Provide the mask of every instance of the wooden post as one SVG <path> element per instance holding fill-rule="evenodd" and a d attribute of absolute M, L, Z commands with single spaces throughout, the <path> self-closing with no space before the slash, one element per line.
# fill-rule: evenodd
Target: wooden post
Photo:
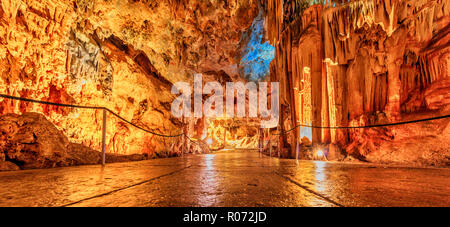
<path fill-rule="evenodd" d="M 106 154 L 105 156 L 106 150 L 106 124 L 107 110 L 105 109 L 103 109 L 103 118 L 102 135 L 102 163 L 103 167 L 105 164 Z"/>

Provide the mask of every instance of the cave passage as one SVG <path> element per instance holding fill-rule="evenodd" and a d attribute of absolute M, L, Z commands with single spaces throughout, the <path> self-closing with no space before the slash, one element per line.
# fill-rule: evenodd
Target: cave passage
<path fill-rule="evenodd" d="M 0 0 L 0 206 L 333 206 L 450 206 L 450 1 L 444 0 L 210 0 L 132 0 L 63 0 Z"/>
<path fill-rule="evenodd" d="M 290 159 L 280 159 L 263 156 L 256 151 L 230 150 L 210 154 L 194 155 L 168 159 L 158 159 L 140 162 L 112 163 L 103 168 L 97 165 L 0 173 L 1 184 L 0 193 L 0 206 L 113 206 L 139 206 L 143 207 L 190 206 L 198 207 L 223 206 L 240 206 L 261 207 L 274 206 L 278 207 L 323 206 L 448 206 L 450 196 L 448 192 L 450 172 L 446 169 L 423 169 L 384 167 L 371 164 L 348 164 L 317 161 L 297 161 Z M 16 185 L 27 185 L 27 187 L 16 187 Z"/>

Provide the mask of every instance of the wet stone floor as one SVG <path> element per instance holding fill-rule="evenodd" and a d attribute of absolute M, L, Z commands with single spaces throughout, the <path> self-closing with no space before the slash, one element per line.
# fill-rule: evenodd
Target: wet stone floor
<path fill-rule="evenodd" d="M 30 170 L 0 173 L 0 206 L 183 206 L 193 206 L 197 207 L 212 206 L 313 206 L 450 206 L 450 169 L 442 168 L 399 168 L 360 164 L 350 164 L 315 161 L 302 161 L 278 159 L 260 155 L 255 151 L 226 151 L 213 154 L 193 155 L 178 158 L 160 159 L 137 162 L 107 164 L 105 168 L 97 165 L 37 170 Z"/>

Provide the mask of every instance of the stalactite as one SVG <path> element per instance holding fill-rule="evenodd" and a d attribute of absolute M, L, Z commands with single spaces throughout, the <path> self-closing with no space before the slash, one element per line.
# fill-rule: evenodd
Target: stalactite
<path fill-rule="evenodd" d="M 412 113 L 434 108 L 442 108 L 446 102 L 437 102 L 434 98 L 427 99 L 437 104 L 428 105 L 424 93 L 440 90 L 431 86 L 444 80 L 449 75 L 448 62 L 448 27 L 449 3 L 442 1 L 425 1 L 419 0 L 397 1 L 372 0 L 362 1 L 347 1 L 343 4 L 318 4 L 299 10 L 299 1 L 288 1 L 273 0 L 266 3 L 267 19 L 270 40 L 276 47 L 277 51 L 273 65 L 276 76 L 270 79 L 279 82 L 286 93 L 304 91 L 301 85 L 310 83 L 311 95 L 305 103 L 306 95 L 302 93 L 290 100 L 283 96 L 287 105 L 297 111 L 289 125 L 295 125 L 299 123 L 320 126 L 334 126 L 365 125 L 379 122 L 400 120 L 402 113 Z M 312 139 L 315 144 L 326 143 L 337 143 L 341 149 L 345 149 L 356 140 L 362 140 L 360 136 L 367 131 L 357 130 L 349 134 L 349 130 L 330 131 L 317 129 L 312 131 Z M 290 81 L 293 86 L 287 86 L 286 81 Z M 283 64 L 288 61 L 288 68 Z"/>

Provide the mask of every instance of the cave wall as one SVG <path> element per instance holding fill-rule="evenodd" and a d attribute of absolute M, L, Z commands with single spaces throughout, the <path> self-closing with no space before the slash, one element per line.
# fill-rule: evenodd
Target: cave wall
<path fill-rule="evenodd" d="M 292 111 L 281 117 L 281 130 L 288 129 L 299 123 L 317 126 L 357 126 L 393 122 L 445 113 L 448 108 L 450 89 L 448 85 L 449 76 L 450 4 L 446 1 L 402 0 L 384 0 L 346 1 L 344 5 L 337 1 L 329 1 L 324 4 L 313 4 L 303 0 L 285 2 L 276 0 L 270 0 L 265 3 L 268 37 L 271 43 L 276 46 L 276 54 L 272 66 L 271 79 L 280 82 L 282 92 L 281 107 Z M 365 159 L 385 144 L 399 140 L 401 132 L 410 136 L 417 136 L 402 126 L 379 131 L 367 130 L 335 130 L 313 129 L 311 135 L 300 130 L 279 139 L 288 141 L 286 153 L 291 156 L 299 137 L 308 136 L 316 144 L 328 144 Z M 437 128 L 433 133 L 437 136 L 443 132 Z M 375 133 L 386 137 L 375 139 Z M 448 121 L 443 120 L 442 125 L 447 125 Z M 443 151 L 448 153 L 448 147 Z"/>
<path fill-rule="evenodd" d="M 189 120 L 172 118 L 170 111 L 171 103 L 174 97 L 169 91 L 173 83 L 179 81 L 192 81 L 192 74 L 206 72 L 216 77 L 239 78 L 238 66 L 239 44 L 241 33 L 247 30 L 258 13 L 256 0 L 237 1 L 182 1 L 166 0 L 160 1 L 130 0 L 0 0 L 0 93 L 60 103 L 97 106 L 104 106 L 136 124 L 153 131 L 164 134 L 173 134 L 188 130 Z M 71 142 L 81 143 L 95 149 L 100 150 L 102 115 L 101 111 L 72 109 L 0 99 L 0 114 L 32 112 L 42 113 L 66 135 Z M 107 152 L 128 154 L 145 152 L 157 156 L 171 152 L 181 152 L 185 139 L 169 139 L 153 136 L 124 123 L 112 116 L 108 116 L 107 131 Z"/>

